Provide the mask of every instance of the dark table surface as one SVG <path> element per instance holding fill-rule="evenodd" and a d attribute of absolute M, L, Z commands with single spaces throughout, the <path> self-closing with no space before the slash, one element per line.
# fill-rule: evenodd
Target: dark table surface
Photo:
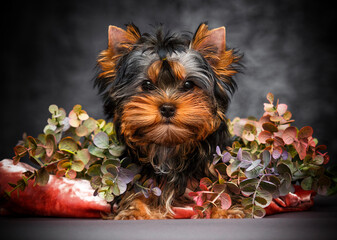
<path fill-rule="evenodd" d="M 252 239 L 267 239 L 271 240 L 284 239 L 289 240 L 294 239 L 299 240 L 316 239 L 314 240 L 337 239 L 337 196 L 329 197 L 321 197 L 317 196 L 315 200 L 315 205 L 310 211 L 286 213 L 269 216 L 262 219 L 234 219 L 224 220 L 220 219 L 188 220 L 151 220 L 129 221 L 116 221 L 108 220 L 86 219 L 26 217 L 15 218 L 3 217 L 0 218 L 0 239 L 46 239 L 51 240 L 56 239 L 60 240 L 67 239 L 75 240 L 98 239 L 126 239 L 130 240 L 137 239 L 191 239 L 195 240 L 200 239 L 243 239 L 247 240 Z"/>

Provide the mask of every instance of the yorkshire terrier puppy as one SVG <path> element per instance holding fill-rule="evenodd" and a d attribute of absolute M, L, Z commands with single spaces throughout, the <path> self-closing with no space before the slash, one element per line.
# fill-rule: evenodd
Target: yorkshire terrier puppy
<path fill-rule="evenodd" d="M 172 218 L 173 214 L 172 207 L 181 205 L 186 203 L 185 192 L 187 188 L 195 190 L 201 178 L 212 175 L 210 167 L 216 146 L 225 149 L 228 133 L 225 114 L 230 100 L 229 96 L 234 92 L 236 85 L 232 78 L 238 71 L 240 57 L 231 49 L 226 48 L 224 27 L 209 30 L 207 25 L 203 23 L 198 28 L 194 35 L 164 33 L 161 27 L 152 35 L 147 33 L 141 34 L 138 28 L 133 24 L 127 25 L 126 30 L 113 26 L 109 27 L 108 48 L 99 54 L 98 63 L 101 70 L 95 82 L 103 96 L 105 112 L 109 118 L 113 119 L 119 141 L 125 144 L 127 155 L 135 162 L 141 165 L 141 173 L 144 179 L 152 178 L 162 190 L 161 196 L 146 198 L 129 190 L 122 198 L 115 219 L 155 219 Z M 214 208 L 211 218 L 227 218 L 229 214 L 233 214 L 237 217 L 243 217 L 242 212 L 237 213 Z"/>

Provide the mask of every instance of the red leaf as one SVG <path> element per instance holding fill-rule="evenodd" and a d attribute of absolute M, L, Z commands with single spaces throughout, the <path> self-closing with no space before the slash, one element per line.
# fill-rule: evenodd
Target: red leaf
<path fill-rule="evenodd" d="M 301 128 L 298 134 L 298 138 L 300 139 L 301 138 L 307 138 L 312 136 L 313 132 L 313 131 L 312 127 L 308 126 L 304 126 L 306 127 Z"/>
<path fill-rule="evenodd" d="M 325 145 L 319 145 L 316 147 L 316 151 L 326 151 L 327 150 L 327 146 Z"/>
<path fill-rule="evenodd" d="M 272 116 L 268 115 L 264 115 L 266 116 L 261 117 L 259 121 L 260 124 L 267 123 L 265 122 L 270 122 L 270 117 Z"/>
<path fill-rule="evenodd" d="M 260 143 L 265 144 L 267 139 L 273 138 L 272 137 L 272 133 L 268 131 L 261 131 L 258 137 L 258 141 L 259 139 Z"/>
<path fill-rule="evenodd" d="M 283 133 L 282 138 L 285 144 L 289 145 L 293 143 L 296 138 L 297 133 L 297 129 L 294 127 L 288 127 Z"/>
<path fill-rule="evenodd" d="M 231 198 L 229 194 L 225 193 L 223 193 L 220 195 L 221 207 L 221 208 L 226 210 L 230 208 L 232 204 Z"/>
<path fill-rule="evenodd" d="M 271 105 L 274 101 L 274 95 L 273 94 L 269 92 L 267 95 L 267 99 L 270 103 Z"/>
<path fill-rule="evenodd" d="M 276 147 L 280 146 L 284 146 L 284 140 L 283 142 L 282 138 L 275 136 L 274 139 L 274 146 Z"/>
<path fill-rule="evenodd" d="M 329 155 L 324 155 L 324 160 L 323 164 L 327 164 L 328 163 L 330 159 Z"/>
<path fill-rule="evenodd" d="M 285 104 L 278 104 L 277 109 L 278 114 L 281 116 L 287 111 L 288 106 Z"/>
<path fill-rule="evenodd" d="M 198 206 L 202 206 L 204 202 L 203 196 L 204 195 L 200 194 L 195 198 L 196 204 Z"/>
<path fill-rule="evenodd" d="M 275 124 L 268 122 L 264 123 L 263 122 L 262 127 L 263 129 L 270 132 L 277 132 L 278 130 L 277 126 Z"/>
<path fill-rule="evenodd" d="M 66 170 L 60 170 L 56 172 L 56 177 L 58 177 L 59 178 L 64 176 L 66 172 Z"/>
<path fill-rule="evenodd" d="M 211 185 L 212 185 L 212 181 L 207 177 L 205 177 L 200 180 L 200 184 L 202 184 L 206 186 L 207 187 Z"/>
<path fill-rule="evenodd" d="M 67 177 L 71 179 L 77 178 L 76 177 L 77 173 L 75 173 L 77 172 L 71 169 L 69 169 L 66 173 L 66 177 Z"/>
<path fill-rule="evenodd" d="M 306 155 L 307 149 L 308 144 L 304 141 L 303 140 L 302 138 L 300 141 L 295 141 L 293 144 L 295 148 L 298 153 L 301 160 L 303 160 L 304 159 Z"/>
<path fill-rule="evenodd" d="M 201 183 L 200 182 L 199 188 L 203 191 L 208 191 L 208 190 L 207 186 Z"/>

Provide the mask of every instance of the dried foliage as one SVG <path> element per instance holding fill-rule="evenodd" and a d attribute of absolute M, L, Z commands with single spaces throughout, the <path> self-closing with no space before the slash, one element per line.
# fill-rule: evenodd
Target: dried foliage
<path fill-rule="evenodd" d="M 198 190 L 189 194 L 196 202 L 194 209 L 196 213 L 195 218 L 210 218 L 212 205 L 228 210 L 235 202 L 243 205 L 248 217 L 261 218 L 265 215 L 265 208 L 270 204 L 273 198 L 286 195 L 294 190 L 294 184 L 300 185 L 304 190 L 313 190 L 322 195 L 334 194 L 337 190 L 336 168 L 325 169 L 324 165 L 328 163 L 329 159 L 324 145 L 318 145 L 318 140 L 313 137 L 313 129 L 308 126 L 298 129 L 290 124 L 294 122 L 286 104 L 274 103 L 274 96 L 270 92 L 267 96 L 268 102 L 264 104 L 265 113 L 260 119 L 252 118 L 243 119 L 237 118 L 228 122 L 229 128 L 233 137 L 233 145 L 222 151 L 218 146 L 213 161 L 211 168 L 217 177 L 215 181 L 205 177 L 201 179 Z M 13 159 L 15 164 L 23 157 L 28 155 L 30 160 L 41 167 L 36 172 L 26 172 L 17 183 L 9 183 L 14 188 L 6 193 L 8 198 L 14 190 L 24 190 L 30 180 L 35 180 L 34 184 L 47 185 L 50 173 L 60 177 L 89 179 L 96 194 L 108 202 L 112 202 L 116 196 L 123 194 L 132 186 L 147 197 L 151 194 L 159 196 L 162 192 L 151 179 L 144 180 L 139 173 L 139 166 L 129 163 L 127 158 L 121 158 L 124 148 L 117 140 L 113 124 L 102 119 L 98 120 L 89 117 L 80 105 L 76 105 L 67 117 L 65 110 L 52 104 L 49 108 L 52 117 L 48 119 L 48 124 L 37 138 L 27 136 L 14 148 L 15 154 Z"/>

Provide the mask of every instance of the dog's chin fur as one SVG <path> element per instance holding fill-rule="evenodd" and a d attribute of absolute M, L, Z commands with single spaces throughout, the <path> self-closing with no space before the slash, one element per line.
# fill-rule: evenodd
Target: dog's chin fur
<path fill-rule="evenodd" d="M 232 49 L 225 49 L 225 27 L 209 30 L 207 24 L 201 24 L 193 37 L 182 34 L 164 34 L 161 28 L 154 35 L 146 34 L 141 34 L 137 27 L 129 24 L 126 31 L 113 26 L 109 27 L 109 47 L 101 53 L 97 62 L 101 69 L 95 83 L 103 94 L 105 111 L 108 117 L 113 119 L 119 141 L 125 144 L 127 156 L 134 162 L 141 165 L 141 173 L 143 181 L 151 177 L 162 190 L 161 196 L 152 200 L 147 205 L 162 209 L 166 212 L 172 212 L 171 208 L 179 203 L 188 186 L 204 177 L 212 177 L 209 168 L 216 145 L 223 149 L 227 145 L 228 133 L 225 114 L 230 100 L 228 95 L 234 92 L 236 85 L 232 77 L 237 71 L 238 62 L 240 58 Z M 169 117 L 164 117 L 158 109 L 164 104 L 169 104 L 175 108 L 175 114 Z M 131 204 L 132 200 L 131 196 L 137 199 L 138 194 L 131 194 L 131 189 L 123 199 L 122 209 Z"/>

